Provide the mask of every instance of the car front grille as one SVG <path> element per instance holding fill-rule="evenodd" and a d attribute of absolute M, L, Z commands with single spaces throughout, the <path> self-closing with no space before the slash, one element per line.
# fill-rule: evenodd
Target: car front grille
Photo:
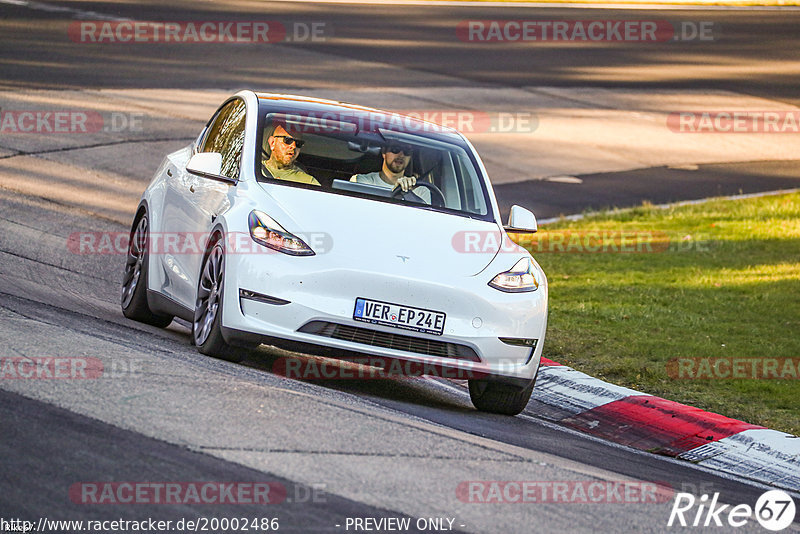
<path fill-rule="evenodd" d="M 470 347 L 463 345 L 393 333 L 379 331 L 367 328 L 345 325 L 324 321 L 311 321 L 298 330 L 300 332 L 367 345 L 380 347 L 438 357 L 481 362 L 475 350 Z"/>

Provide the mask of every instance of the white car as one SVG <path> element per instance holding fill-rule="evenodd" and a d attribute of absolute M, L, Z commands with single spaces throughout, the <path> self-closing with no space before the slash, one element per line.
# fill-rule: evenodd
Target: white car
<path fill-rule="evenodd" d="M 509 240 L 507 232 L 536 232 L 536 220 L 531 212 L 513 205 L 506 228 L 502 224 L 495 196 L 480 158 L 468 140 L 457 131 L 393 113 L 326 100 L 242 91 L 225 101 L 192 144 L 167 156 L 144 193 L 134 217 L 122 288 L 122 310 L 128 318 L 164 327 L 176 316 L 193 324 L 193 342 L 202 353 L 234 361 L 242 360 L 245 349 L 263 343 L 340 357 L 356 354 L 468 373 L 470 397 L 478 410 L 515 415 L 525 408 L 535 384 L 546 330 L 548 293 L 545 275 L 530 254 Z M 390 150 L 408 161 L 402 174 L 417 180 L 409 191 L 391 187 L 381 169 Z M 380 178 L 368 184 L 356 176 L 371 174 Z M 273 155 L 280 164 L 278 172 L 269 170 Z M 288 151 L 293 162 L 280 161 Z"/>

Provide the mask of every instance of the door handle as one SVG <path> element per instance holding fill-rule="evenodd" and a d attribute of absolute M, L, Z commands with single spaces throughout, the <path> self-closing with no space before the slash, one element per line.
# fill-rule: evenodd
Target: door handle
<path fill-rule="evenodd" d="M 192 184 L 189 189 L 191 190 L 189 191 L 193 193 L 195 192 L 195 188 L 194 184 Z"/>

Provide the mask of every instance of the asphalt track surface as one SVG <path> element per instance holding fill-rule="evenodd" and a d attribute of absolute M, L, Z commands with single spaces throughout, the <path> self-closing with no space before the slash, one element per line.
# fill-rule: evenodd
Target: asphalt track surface
<path fill-rule="evenodd" d="M 699 470 L 690 465 L 608 444 L 549 424 L 529 409 L 523 416 L 508 418 L 475 413 L 461 384 L 430 380 L 300 381 L 284 379 L 269 372 L 282 352 L 263 346 L 239 366 L 206 358 L 191 348 L 185 323 L 161 330 L 126 321 L 118 310 L 117 295 L 123 256 L 70 254 L 66 242 L 71 233 L 88 229 L 125 232 L 126 226 L 52 201 L 0 191 L 0 344 L 3 356 L 89 356 L 136 371 L 97 381 L 14 381 L 0 387 L 0 515 L 5 519 L 169 519 L 205 517 L 280 517 L 282 532 L 343 532 L 346 518 L 453 517 L 455 531 L 482 532 L 574 531 L 665 532 L 671 504 L 541 504 L 503 505 L 465 503 L 456 498 L 457 484 L 470 480 L 581 481 L 631 479 L 666 483 L 677 491 L 720 493 L 726 503 L 753 503 L 764 488 Z M 534 49 L 516 45 L 476 48 L 466 55 L 452 38 L 452 29 L 460 20 L 498 17 L 491 8 L 383 7 L 247 2 L 206 3 L 52 2 L 60 6 L 146 20 L 237 20 L 266 12 L 277 20 L 323 20 L 333 27 L 337 42 L 297 45 L 342 59 L 377 61 L 416 70 L 443 72 L 472 84 L 632 87 L 723 88 L 797 104 L 798 13 L 693 11 L 649 14 L 648 18 L 715 21 L 727 39 L 703 46 L 696 42 L 641 49 L 567 44 Z M 283 47 L 240 46 L 233 61 L 227 47 L 208 45 L 181 48 L 153 45 L 131 54 L 128 46 L 99 48 L 52 41 L 71 14 L 2 4 L 2 87 L 21 89 L 263 87 L 263 79 L 280 80 L 280 86 L 352 87 L 364 81 L 302 70 L 275 69 Z M 582 176 L 583 184 L 539 182 L 534 196 L 525 182 L 497 187 L 502 206 L 523 197 L 543 217 L 597 208 L 795 187 L 799 180 L 791 162 L 702 166 L 696 170 L 658 169 Z M 77 504 L 67 496 L 72 484 L 95 481 L 256 481 L 283 484 L 290 499 L 269 506 L 166 504 L 107 505 Z M 562 9 L 541 11 L 546 18 L 592 18 L 596 13 Z M 763 70 L 692 69 L 700 64 L 764 64 Z M 531 11 L 509 7 L 502 18 L 531 18 Z M 614 11 L 607 18 L 643 18 L 639 12 Z M 306 498 L 314 486 L 325 489 L 316 501 Z M 393 82 L 415 85 L 413 76 Z"/>
<path fill-rule="evenodd" d="M 585 210 L 601 210 L 634 206 L 646 202 L 661 204 L 712 197 L 748 194 L 774 190 L 786 190 L 800 187 L 800 177 L 796 161 L 779 161 L 708 165 L 701 165 L 696 169 L 687 169 L 656 167 L 623 172 L 599 173 L 580 176 L 581 184 L 566 183 L 538 180 L 498 185 L 494 186 L 501 212 L 506 213 L 512 204 L 521 203 L 529 207 L 542 219 L 579 213 Z"/>
<path fill-rule="evenodd" d="M 135 55 L 127 42 L 102 47 L 63 41 L 65 14 L 3 4 L 3 76 L 0 86 L 29 88 L 142 87 L 219 87 L 260 89 L 273 85 L 293 87 L 359 85 L 374 81 L 366 71 L 361 78 L 332 78 L 328 72 L 307 71 L 302 64 L 281 64 L 283 47 L 289 46 L 334 55 L 333 59 L 373 61 L 409 69 L 408 77 L 395 81 L 411 87 L 416 83 L 412 71 L 438 73 L 489 86 L 575 86 L 657 88 L 724 89 L 800 104 L 797 92 L 798 61 L 797 30 L 800 11 L 622 10 L 541 9 L 476 5 L 472 7 L 323 4 L 247 1 L 207 2 L 163 2 L 141 1 L 52 2 L 60 6 L 125 18 L 155 21 L 204 21 L 275 20 L 291 30 L 295 23 L 323 23 L 327 38 L 324 42 L 300 41 L 270 48 L 248 44 L 237 47 L 233 57 L 228 45 L 204 44 L 179 47 L 164 43 L 136 47 Z M 688 40 L 684 42 L 628 43 L 540 42 L 466 43 L 458 39 L 456 29 L 461 21 L 490 19 L 513 20 L 642 20 L 712 24 L 711 41 Z"/>

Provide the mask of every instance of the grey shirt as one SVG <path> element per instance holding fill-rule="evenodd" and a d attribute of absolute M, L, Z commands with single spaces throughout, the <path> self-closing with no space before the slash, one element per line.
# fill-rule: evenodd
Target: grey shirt
<path fill-rule="evenodd" d="M 389 189 L 394 189 L 393 185 L 383 180 L 380 175 L 380 171 L 378 171 L 366 174 L 358 174 L 351 177 L 350 181 L 383 187 Z M 430 190 L 429 190 L 423 186 L 413 189 L 413 193 L 422 199 L 426 203 L 430 205 L 431 201 Z"/>

